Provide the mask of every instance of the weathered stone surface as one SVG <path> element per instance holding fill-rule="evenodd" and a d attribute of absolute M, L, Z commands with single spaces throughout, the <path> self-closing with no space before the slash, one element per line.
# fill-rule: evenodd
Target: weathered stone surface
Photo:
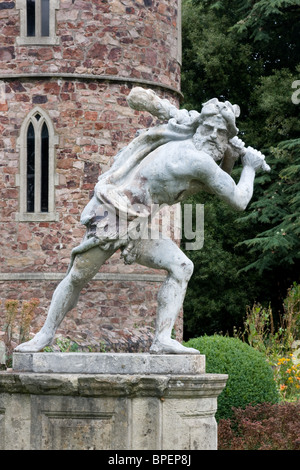
<path fill-rule="evenodd" d="M 167 375 L 160 374 L 156 375 L 122 374 L 72 374 L 19 372 L 11 370 L 7 371 L 0 371 L 0 393 L 21 394 L 66 395 L 99 397 L 103 396 L 126 397 L 149 396 L 162 398 L 167 396 L 170 398 L 179 398 L 183 389 L 188 397 L 212 397 L 221 393 L 226 383 L 227 375 L 221 374 Z"/>
<path fill-rule="evenodd" d="M 143 375 L 153 374 L 157 375 L 166 374 L 180 374 L 184 375 L 203 374 L 205 371 L 205 356 L 201 355 L 156 355 L 132 353 L 70 353 L 13 353 L 13 370 L 21 372 L 50 373 L 112 374 L 139 374 Z"/>
<path fill-rule="evenodd" d="M 184 375 L 155 375 L 61 374 L 0 372 L 0 450 L 187 450 L 217 450 L 217 425 L 214 417 L 217 407 L 217 398 L 226 385 L 227 376 L 214 374 Z"/>
<path fill-rule="evenodd" d="M 20 13 L 15 7 L 15 2 L 1 2 L 0 7 L 1 14 L 0 31 L 3 46 L 7 46 L 3 60 L 0 66 L 0 73 L 27 73 L 54 72 L 54 67 L 56 72 L 75 73 L 92 73 L 97 75 L 110 72 L 113 65 L 117 65 L 117 74 L 121 76 L 141 79 L 147 77 L 151 80 L 169 84 L 177 89 L 180 83 L 180 67 L 176 55 L 179 28 L 177 28 L 177 1 L 169 0 L 149 5 L 141 3 L 134 8 L 130 5 L 126 6 L 118 1 L 112 1 L 105 3 L 94 0 L 82 2 L 70 2 L 57 10 L 56 15 L 56 34 L 59 46 L 55 45 L 45 47 L 41 50 L 33 46 L 20 48 L 16 46 L 16 38 L 20 33 Z M 145 68 L 144 72 L 138 70 L 135 66 L 144 63 Z M 148 43 L 138 42 L 143 38 L 150 38 Z M 115 51 L 116 46 L 120 46 L 117 55 Z"/>

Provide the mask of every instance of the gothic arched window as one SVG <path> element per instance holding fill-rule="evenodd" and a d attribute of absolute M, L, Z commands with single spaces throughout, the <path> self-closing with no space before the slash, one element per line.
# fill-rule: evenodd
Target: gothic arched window
<path fill-rule="evenodd" d="M 20 36 L 17 40 L 18 45 L 29 45 L 34 44 L 38 45 L 49 44 L 58 44 L 58 39 L 55 33 L 55 10 L 59 8 L 59 0 L 16 0 L 16 8 L 20 9 L 21 18 L 20 19 Z"/>
<path fill-rule="evenodd" d="M 55 165 L 55 151 L 54 147 L 58 142 L 51 120 L 48 116 L 41 108 L 37 107 L 29 114 L 23 123 L 21 130 L 19 141 L 20 155 L 20 173 L 18 179 L 18 183 L 20 187 L 20 211 L 18 215 L 19 220 L 37 221 L 41 220 L 56 220 L 55 207 L 55 186 L 56 182 Z"/>

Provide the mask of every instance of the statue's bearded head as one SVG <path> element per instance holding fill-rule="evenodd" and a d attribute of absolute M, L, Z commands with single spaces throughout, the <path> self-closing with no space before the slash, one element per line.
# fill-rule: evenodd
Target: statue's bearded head
<path fill-rule="evenodd" d="M 237 135 L 238 131 L 235 122 L 236 117 L 238 117 L 240 113 L 240 108 L 236 105 L 232 105 L 227 100 L 224 104 L 215 98 L 202 105 L 203 106 L 199 121 L 200 123 L 193 137 L 193 141 L 197 149 L 206 152 L 213 157 L 215 161 L 222 159 L 227 148 L 230 139 Z"/>

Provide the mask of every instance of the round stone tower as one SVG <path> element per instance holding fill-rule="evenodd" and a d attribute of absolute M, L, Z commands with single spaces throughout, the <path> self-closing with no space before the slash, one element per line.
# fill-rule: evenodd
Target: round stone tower
<path fill-rule="evenodd" d="M 180 0 L 10 0 L 0 2 L 0 183 L 1 191 L 0 214 L 0 294 L 1 304 L 0 329 L 3 324 L 4 304 L 7 299 L 27 300 L 38 297 L 40 303 L 32 323 L 32 331 L 36 332 L 42 325 L 55 288 L 67 269 L 72 249 L 80 243 L 85 231 L 80 224 L 80 214 L 92 195 L 98 176 L 111 166 L 112 157 L 134 137 L 137 130 L 155 124 L 154 118 L 146 112 L 137 112 L 128 107 L 126 97 L 133 86 L 151 88 L 159 95 L 178 105 L 180 97 Z M 64 320 L 58 333 L 96 349 L 101 346 L 107 350 L 135 351 L 147 348 L 155 317 L 157 291 L 164 277 L 164 273 L 137 266 L 124 266 L 117 253 L 102 269 L 81 295 L 78 305 Z M 175 331 L 179 340 L 182 331 L 180 318 Z"/>

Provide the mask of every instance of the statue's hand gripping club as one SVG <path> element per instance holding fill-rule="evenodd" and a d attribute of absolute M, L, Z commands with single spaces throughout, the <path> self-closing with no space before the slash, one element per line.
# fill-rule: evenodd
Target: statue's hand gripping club
<path fill-rule="evenodd" d="M 243 166 L 247 165 L 252 167 L 256 171 L 259 169 L 268 172 L 271 170 L 270 166 L 266 163 L 264 155 L 259 151 L 251 147 L 246 147 L 243 141 L 237 137 L 233 137 L 230 141 L 231 146 L 233 150 L 237 155 L 241 157 Z"/>

